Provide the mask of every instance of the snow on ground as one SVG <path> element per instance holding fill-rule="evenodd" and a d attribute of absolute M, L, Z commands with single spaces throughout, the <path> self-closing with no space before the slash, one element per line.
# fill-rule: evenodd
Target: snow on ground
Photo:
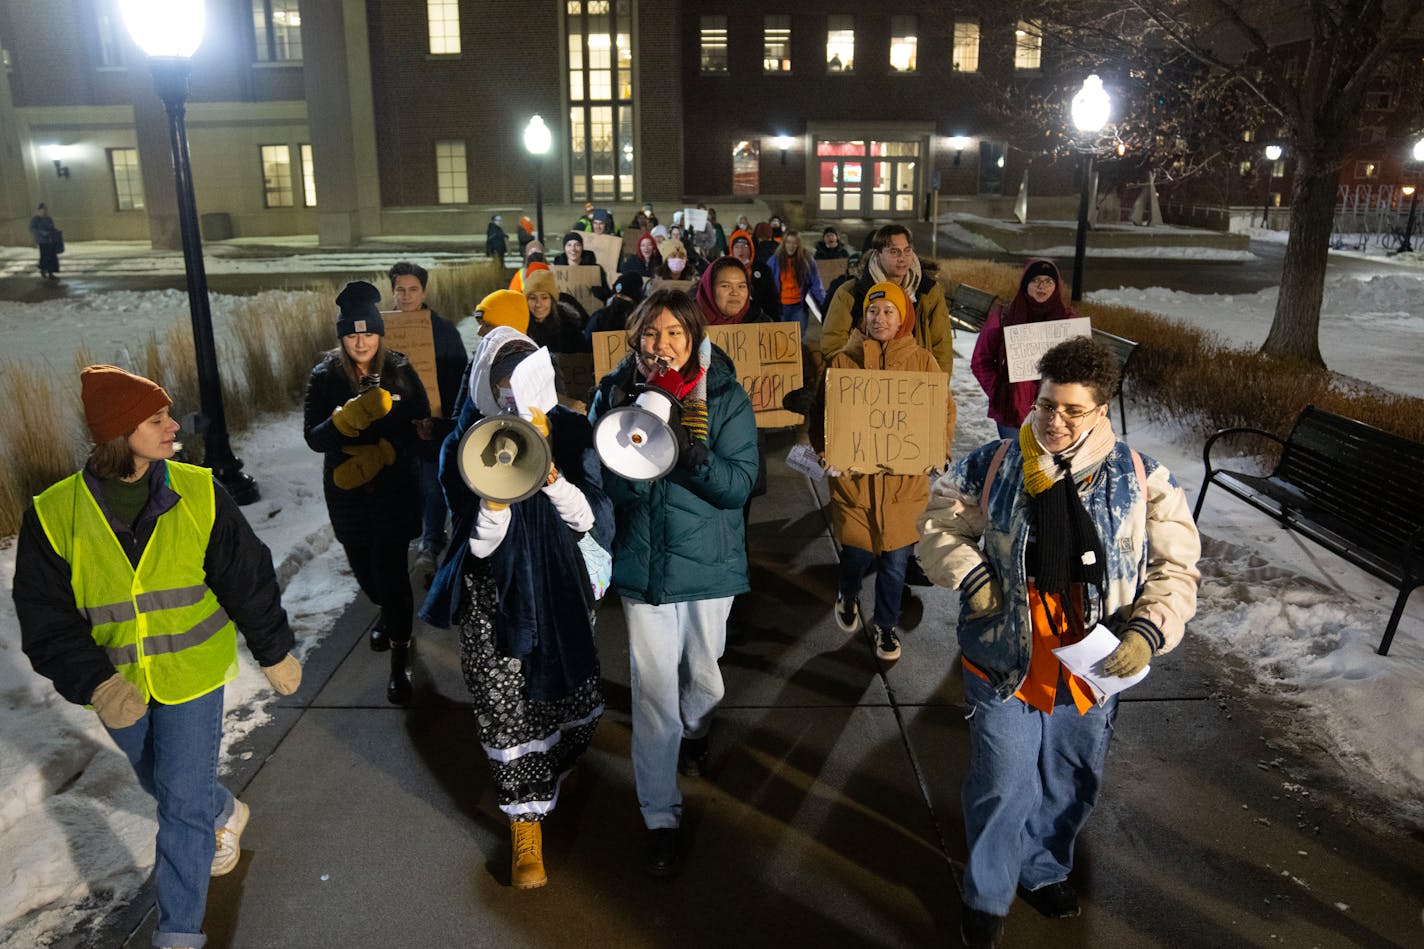
<path fill-rule="evenodd" d="M 1424 275 L 1395 273 L 1367 277 L 1327 276 L 1319 337 L 1323 357 L 1330 369 L 1404 394 L 1424 398 Z M 1264 343 L 1272 321 L 1279 289 L 1269 288 L 1247 295 L 1201 295 L 1159 288 L 1142 289 L 1123 288 L 1089 293 L 1092 302 L 1120 305 L 1155 313 L 1215 333 L 1236 347 L 1254 349 Z"/>
<path fill-rule="evenodd" d="M 1261 687 L 1299 705 L 1288 726 L 1303 744 L 1319 745 L 1362 790 L 1396 803 L 1403 821 L 1424 825 L 1418 788 L 1424 784 L 1424 596 L 1413 600 L 1388 658 L 1374 653 L 1395 595 L 1386 585 L 1292 535 L 1218 489 L 1210 493 L 1202 517 L 1205 549 L 1199 611 L 1187 634 L 1208 640 L 1224 663 L 1243 663 Z M 130 899 L 151 871 L 155 825 L 152 808 L 94 715 L 59 699 L 20 653 L 13 602 L 0 597 L 0 923 L 0 945 L 36 946 Z M 299 413 L 266 419 L 234 440 L 236 449 L 260 484 L 264 499 L 244 511 L 273 553 L 302 656 L 319 641 L 356 591 L 329 528 L 319 482 L 320 463 L 301 440 Z M 1325 328 L 1348 316 L 1354 325 L 1322 342 L 1333 365 L 1358 365 L 1357 375 L 1403 390 L 1420 386 L 1420 281 L 1395 277 L 1348 283 L 1332 281 Z M 1161 290 L 1113 291 L 1110 301 L 1154 310 L 1172 304 L 1174 317 L 1211 321 L 1208 327 L 1229 337 L 1238 323 L 1263 337 L 1267 301 L 1252 297 L 1192 297 Z M 1199 438 L 1172 421 L 1143 425 L 1143 407 L 1133 407 L 1132 445 L 1166 463 L 1194 499 L 1201 477 Z M 276 698 L 244 652 L 240 676 L 228 687 L 226 749 L 269 719 L 266 707 Z M 955 451 L 993 437 L 983 398 L 967 372 L 953 374 L 961 421 Z M 98 295 L 92 313 L 182 311 L 181 300 L 161 293 Z M 56 301 L 24 311 L 32 327 L 79 318 L 74 301 Z M 15 551 L 12 539 L 0 543 L 0 584 L 12 583 Z M 962 364 L 967 363 L 975 338 L 963 333 L 955 342 Z M 1366 332 L 1388 318 L 1392 333 Z M 1 352 L 23 338 L 0 337 Z M 1416 353 L 1411 373 L 1402 349 Z"/>
<path fill-rule="evenodd" d="M 384 273 L 393 259 L 391 248 L 320 253 L 314 235 L 291 237 L 276 237 L 252 241 L 211 242 L 204 244 L 204 270 L 209 275 L 270 273 L 361 272 Z M 174 274 L 185 273 L 183 254 L 172 251 L 157 251 L 146 241 L 93 241 L 68 243 L 61 261 L 61 278 L 70 272 L 87 276 Z M 401 237 L 395 245 L 402 248 L 401 257 L 429 269 L 440 263 L 455 264 L 467 263 L 483 257 L 483 237 L 468 239 L 469 252 L 433 251 L 408 252 L 404 249 L 421 241 Z M 34 247 L 0 246 L 0 277 L 35 275 L 37 271 L 37 252 Z M 444 242 L 454 244 L 462 243 L 460 236 L 451 236 Z"/>
<path fill-rule="evenodd" d="M 1179 246 L 1154 246 L 1108 247 L 1094 246 L 1090 238 L 1085 249 L 1085 258 L 1122 258 L 1145 259 L 1188 260 L 1207 262 L 1240 262 L 1257 260 L 1257 256 L 1248 250 L 1235 250 L 1205 247 Z M 1076 248 L 1067 244 L 1045 248 L 1014 252 L 1026 257 L 1043 257 L 1071 261 L 1075 256 Z"/>

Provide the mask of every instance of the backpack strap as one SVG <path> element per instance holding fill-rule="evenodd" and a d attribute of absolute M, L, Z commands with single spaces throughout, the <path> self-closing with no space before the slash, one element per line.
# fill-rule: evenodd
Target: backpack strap
<path fill-rule="evenodd" d="M 1134 449 L 1130 449 L 1132 459 L 1137 480 L 1142 493 L 1145 504 L 1148 494 L 1147 479 L 1143 462 L 1140 454 Z"/>
<path fill-rule="evenodd" d="M 985 481 L 981 492 L 980 505 L 981 513 L 987 518 L 990 489 L 1010 443 L 1010 439 L 1002 439 L 998 448 L 992 458 L 986 473 Z"/>

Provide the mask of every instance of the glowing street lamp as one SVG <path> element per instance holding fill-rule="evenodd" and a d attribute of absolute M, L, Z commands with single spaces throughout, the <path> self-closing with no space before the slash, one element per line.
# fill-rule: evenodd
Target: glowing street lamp
<path fill-rule="evenodd" d="M 1418 198 L 1417 189 L 1413 186 L 1406 186 L 1401 190 L 1410 197 L 1410 204 L 1404 236 L 1398 249 L 1397 253 L 1413 252 L 1412 238 Z M 1412 152 L 1413 159 L 1416 164 L 1424 163 L 1424 137 L 1414 144 Z"/>
<path fill-rule="evenodd" d="M 1276 144 L 1270 144 L 1265 147 L 1264 154 L 1269 164 L 1266 172 L 1265 189 L 1265 195 L 1263 205 L 1262 229 L 1268 228 L 1268 221 L 1270 206 L 1270 186 L 1274 171 L 1274 164 L 1282 157 L 1283 151 L 1282 147 Z"/>
<path fill-rule="evenodd" d="M 552 143 L 552 133 L 540 115 L 535 114 L 530 119 L 523 133 L 524 146 L 533 159 L 535 170 L 536 196 L 536 237 L 542 241 L 544 232 L 543 222 L 542 189 L 542 164 L 544 155 L 549 151 Z"/>
<path fill-rule="evenodd" d="M 780 151 L 780 165 L 785 166 L 787 162 L 787 153 L 793 144 L 793 140 L 791 136 L 784 134 L 778 134 L 775 139 L 775 143 Z"/>
<path fill-rule="evenodd" d="M 233 455 L 227 430 L 193 184 L 189 149 L 184 118 L 192 56 L 202 41 L 205 24 L 204 0 L 120 0 L 120 12 L 133 41 L 149 57 L 157 92 L 164 104 L 169 121 L 170 141 L 177 196 L 177 204 L 193 330 L 200 403 L 197 428 L 204 441 L 204 461 L 238 504 L 250 504 L 261 496 L 253 479 L 242 472 L 242 462 Z"/>
<path fill-rule="evenodd" d="M 1077 226 L 1071 297 L 1073 301 L 1081 301 L 1083 268 L 1086 245 L 1087 220 L 1091 195 L 1091 180 L 1093 164 L 1092 138 L 1106 125 L 1110 114 L 1111 100 L 1099 77 L 1095 74 L 1088 76 L 1070 104 L 1072 121 L 1083 141 L 1084 165 Z"/>

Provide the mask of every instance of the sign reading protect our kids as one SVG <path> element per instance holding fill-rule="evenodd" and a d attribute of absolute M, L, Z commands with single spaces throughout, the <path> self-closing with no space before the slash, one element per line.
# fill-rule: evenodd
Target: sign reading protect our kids
<path fill-rule="evenodd" d="M 1086 317 L 1005 326 L 1003 330 L 1009 382 L 1015 382 L 1039 379 L 1037 363 L 1047 350 L 1068 339 L 1078 336 L 1091 337 L 1091 321 Z"/>
<path fill-rule="evenodd" d="M 943 373 L 849 369 L 829 369 L 826 376 L 825 433 L 827 466 L 844 472 L 919 475 L 944 464 L 947 455 L 948 379 Z"/>
<path fill-rule="evenodd" d="M 762 323 L 756 324 L 706 327 L 709 338 L 732 359 L 739 378 L 751 401 L 758 428 L 786 427 L 799 424 L 803 417 L 782 408 L 782 400 L 786 394 L 802 387 L 802 361 L 799 323 Z M 615 331 L 592 333 L 594 377 L 600 380 L 621 361 L 628 351 L 625 333 Z"/>

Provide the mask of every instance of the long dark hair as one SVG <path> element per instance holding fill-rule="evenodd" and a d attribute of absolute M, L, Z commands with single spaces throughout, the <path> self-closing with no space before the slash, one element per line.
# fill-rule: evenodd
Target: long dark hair
<path fill-rule="evenodd" d="M 133 451 L 129 444 L 127 435 L 121 435 L 104 442 L 95 444 L 92 448 L 87 461 L 86 466 L 93 475 L 101 480 L 123 479 L 132 477 L 136 470 Z"/>

